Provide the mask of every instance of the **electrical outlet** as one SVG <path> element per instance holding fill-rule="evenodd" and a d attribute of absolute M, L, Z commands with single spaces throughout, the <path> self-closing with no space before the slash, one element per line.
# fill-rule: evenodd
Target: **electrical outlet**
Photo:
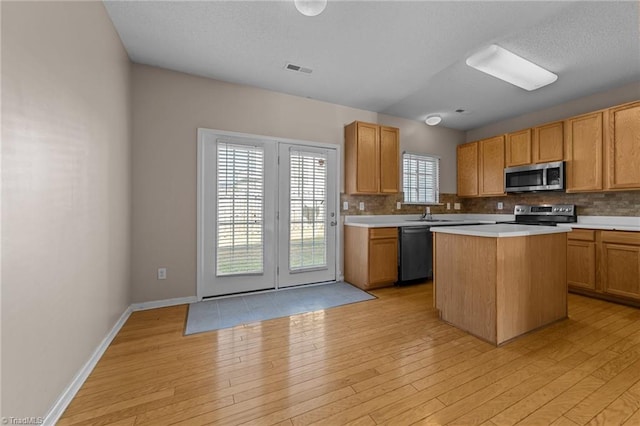
<path fill-rule="evenodd" d="M 349 205 L 348 201 L 344 201 L 343 204 L 343 210 L 345 211 L 349 209 Z"/>
<path fill-rule="evenodd" d="M 446 209 L 449 210 L 451 209 L 451 203 L 446 203 Z"/>
<path fill-rule="evenodd" d="M 454 203 L 454 209 L 456 210 L 460 210 L 461 208 L 461 204 L 459 203 Z"/>
<path fill-rule="evenodd" d="M 401 208 L 401 202 L 397 202 L 396 205 L 396 210 L 400 210 Z"/>
<path fill-rule="evenodd" d="M 499 210 L 503 210 L 503 206 L 504 208 L 503 202 L 498 202 L 497 205 L 497 209 Z"/>
<path fill-rule="evenodd" d="M 362 211 L 365 209 L 365 205 L 364 202 L 359 202 L 359 210 Z"/>
<path fill-rule="evenodd" d="M 157 279 L 160 280 L 165 280 L 167 277 L 167 269 L 165 268 L 158 268 L 157 275 Z"/>

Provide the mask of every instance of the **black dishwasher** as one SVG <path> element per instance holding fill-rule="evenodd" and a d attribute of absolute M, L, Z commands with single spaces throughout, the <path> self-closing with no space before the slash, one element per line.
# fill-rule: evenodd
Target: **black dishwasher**
<path fill-rule="evenodd" d="M 398 284 L 401 284 L 420 279 L 433 278 L 432 253 L 433 242 L 432 237 L 432 233 L 429 226 L 404 226 L 399 228 L 398 272 Z"/>

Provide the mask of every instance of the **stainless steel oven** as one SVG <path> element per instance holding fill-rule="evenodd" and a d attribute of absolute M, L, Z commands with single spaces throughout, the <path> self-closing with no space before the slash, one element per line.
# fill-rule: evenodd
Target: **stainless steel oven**
<path fill-rule="evenodd" d="M 565 189 L 565 183 L 564 162 L 559 162 L 545 163 L 506 168 L 504 171 L 504 186 L 506 192 L 523 192 L 546 191 L 561 191 Z"/>

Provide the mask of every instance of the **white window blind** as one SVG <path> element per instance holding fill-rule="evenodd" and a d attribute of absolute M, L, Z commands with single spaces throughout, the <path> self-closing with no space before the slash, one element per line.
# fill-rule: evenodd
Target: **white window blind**
<path fill-rule="evenodd" d="M 404 202 L 410 204 L 430 204 L 439 202 L 439 158 L 435 156 L 422 154 L 403 153 L 403 180 Z"/>
<path fill-rule="evenodd" d="M 223 142 L 218 140 L 217 151 L 217 181 L 218 185 L 217 207 L 216 276 L 263 273 L 264 177 L 264 150 L 260 147 Z"/>
<path fill-rule="evenodd" d="M 325 225 L 326 221 L 327 165 L 326 155 L 317 153 L 307 152 L 291 149 L 290 154 L 290 217 L 289 266 L 290 270 L 297 270 L 322 267 L 326 267 L 326 232 Z"/>

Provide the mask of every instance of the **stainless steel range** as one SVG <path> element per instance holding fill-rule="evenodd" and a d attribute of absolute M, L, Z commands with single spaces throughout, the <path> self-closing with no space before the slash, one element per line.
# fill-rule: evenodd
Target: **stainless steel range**
<path fill-rule="evenodd" d="M 514 209 L 515 221 L 501 223 L 554 226 L 559 223 L 577 223 L 576 206 L 571 204 L 560 204 L 558 205 L 547 204 L 543 205 L 516 205 Z"/>

